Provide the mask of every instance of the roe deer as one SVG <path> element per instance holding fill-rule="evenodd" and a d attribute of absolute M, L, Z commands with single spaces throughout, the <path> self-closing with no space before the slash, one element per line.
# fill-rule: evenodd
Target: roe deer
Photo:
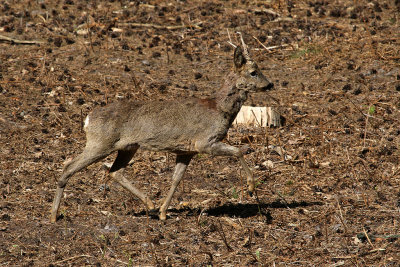
<path fill-rule="evenodd" d="M 109 172 L 123 187 L 135 195 L 151 210 L 155 208 L 153 202 L 122 175 L 121 169 L 127 166 L 139 147 L 147 150 L 172 152 L 177 155 L 175 169 L 172 180 L 172 185 L 159 211 L 159 219 L 166 220 L 166 211 L 173 195 L 192 157 L 199 153 L 206 153 L 216 156 L 233 156 L 238 158 L 246 174 L 249 193 L 251 194 L 255 187 L 252 174 L 244 159 L 242 150 L 222 142 L 249 92 L 270 90 L 273 85 L 261 72 L 256 64 L 250 57 L 246 46 L 243 41 L 243 50 L 239 45 L 235 50 L 233 60 L 234 64 L 232 71 L 228 74 L 222 87 L 214 99 L 200 99 L 194 98 L 172 101 L 154 101 L 139 103 L 124 101 L 116 102 L 107 106 L 94 109 L 86 118 L 84 127 L 87 139 L 86 145 L 83 152 L 65 165 L 62 175 L 59 180 L 51 212 L 51 222 L 56 222 L 57 214 L 65 186 L 72 175 L 86 167 L 108 156 L 115 151 L 119 152 Z"/>

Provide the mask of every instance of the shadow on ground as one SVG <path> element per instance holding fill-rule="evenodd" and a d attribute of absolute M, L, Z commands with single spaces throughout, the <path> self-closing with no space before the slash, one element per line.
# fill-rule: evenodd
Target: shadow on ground
<path fill-rule="evenodd" d="M 199 216 L 201 213 L 205 215 L 216 217 L 220 217 L 225 216 L 235 218 L 247 218 L 255 216 L 261 216 L 265 217 L 267 222 L 272 221 L 271 209 L 277 209 L 288 208 L 292 209 L 301 207 L 318 206 L 324 205 L 322 202 L 313 202 L 299 201 L 301 202 L 294 201 L 290 203 L 286 203 L 281 201 L 273 201 L 275 202 L 267 203 L 244 204 L 238 203 L 229 203 L 216 207 L 206 209 L 203 211 L 199 208 L 192 208 L 188 207 L 176 209 L 169 209 L 169 213 L 170 212 L 177 214 L 184 214 L 187 216 Z M 130 215 L 137 216 L 139 217 L 148 215 L 152 219 L 158 219 L 158 210 L 154 210 L 152 211 L 144 211 L 133 213 L 127 213 Z"/>

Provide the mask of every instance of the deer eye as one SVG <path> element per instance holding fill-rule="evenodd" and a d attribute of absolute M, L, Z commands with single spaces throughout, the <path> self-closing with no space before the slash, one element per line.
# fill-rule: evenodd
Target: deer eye
<path fill-rule="evenodd" d="M 252 71 L 250 74 L 251 77 L 256 77 L 257 75 L 257 71 Z"/>

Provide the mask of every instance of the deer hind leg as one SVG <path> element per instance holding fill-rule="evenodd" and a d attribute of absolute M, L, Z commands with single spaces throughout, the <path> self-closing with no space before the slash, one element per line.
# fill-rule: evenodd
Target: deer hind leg
<path fill-rule="evenodd" d="M 190 154 L 188 155 L 177 155 L 176 162 L 175 170 L 172 179 L 172 185 L 164 202 L 160 208 L 160 213 L 159 217 L 161 221 L 166 219 L 166 211 L 168 208 L 170 204 L 173 195 L 177 187 L 182 179 L 185 172 L 189 163 L 193 156 L 194 155 Z"/>
<path fill-rule="evenodd" d="M 197 142 L 195 146 L 197 150 L 201 153 L 207 153 L 216 156 L 233 156 L 238 158 L 241 165 L 246 175 L 249 195 L 252 195 L 255 189 L 255 184 L 253 175 L 245 160 L 243 156 L 243 151 L 239 148 L 231 146 L 227 144 L 221 142 L 211 143 L 207 143 Z"/>
<path fill-rule="evenodd" d="M 57 219 L 57 215 L 60 204 L 65 187 L 69 179 L 72 175 L 95 162 L 100 160 L 104 158 L 112 152 L 102 147 L 91 146 L 90 144 L 87 144 L 83 152 L 65 165 L 63 172 L 58 182 L 55 196 L 52 205 L 50 221 L 54 223 Z"/>
<path fill-rule="evenodd" d="M 117 157 L 114 162 L 110 170 L 110 175 L 122 186 L 127 190 L 136 196 L 146 205 L 149 210 L 153 210 L 154 206 L 153 202 L 143 193 L 138 189 L 127 179 L 122 175 L 123 168 L 127 166 L 127 165 L 134 155 L 139 147 L 140 146 L 135 146 L 128 150 L 119 150 Z"/>

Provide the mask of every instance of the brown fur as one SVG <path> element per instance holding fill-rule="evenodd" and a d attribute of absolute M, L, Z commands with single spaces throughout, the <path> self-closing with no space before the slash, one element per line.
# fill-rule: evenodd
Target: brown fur
<path fill-rule="evenodd" d="M 202 105 L 209 109 L 216 110 L 217 110 L 217 103 L 215 99 L 200 99 L 198 100 L 200 104 L 201 105 Z"/>
<path fill-rule="evenodd" d="M 177 163 L 173 179 L 173 183 L 164 203 L 160 209 L 160 219 L 165 219 L 167 209 L 177 185 L 182 178 L 188 164 L 193 156 L 198 153 L 206 153 L 218 156 L 233 156 L 237 157 L 246 173 L 250 192 L 254 191 L 254 181 L 250 170 L 244 160 L 240 149 L 221 142 L 250 92 L 269 89 L 272 85 L 259 70 L 255 62 L 239 48 L 236 48 L 234 58 L 235 68 L 227 76 L 215 99 L 201 99 L 191 98 L 169 101 L 151 101 L 142 103 L 125 101 L 116 102 L 104 107 L 96 108 L 88 117 L 85 127 L 87 142 L 84 151 L 73 160 L 66 164 L 61 177 L 58 182 L 58 186 L 52 209 L 51 221 L 55 222 L 57 212 L 65 185 L 73 174 L 95 162 L 104 158 L 113 152 L 119 152 L 110 172 L 121 185 L 141 199 L 149 209 L 153 209 L 154 205 L 148 197 L 137 189 L 125 178 L 121 174 L 119 170 L 126 166 L 138 148 L 155 151 L 164 151 L 177 154 Z"/>

